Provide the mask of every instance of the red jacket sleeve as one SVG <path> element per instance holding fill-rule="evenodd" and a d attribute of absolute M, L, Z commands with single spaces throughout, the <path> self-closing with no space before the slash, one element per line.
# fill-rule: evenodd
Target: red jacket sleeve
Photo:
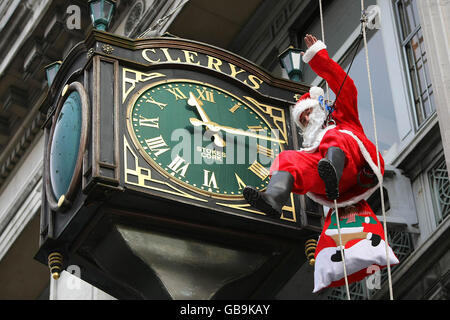
<path fill-rule="evenodd" d="M 348 75 L 346 79 L 346 72 L 341 67 L 340 65 L 330 58 L 326 49 L 322 49 L 314 54 L 309 62 L 310 66 L 316 74 L 323 78 L 328 84 L 331 90 L 337 95 L 345 78 L 345 80 L 335 105 L 335 110 L 332 115 L 337 124 L 347 124 L 362 130 L 362 126 L 359 120 L 357 105 L 357 90 L 353 81 Z"/>

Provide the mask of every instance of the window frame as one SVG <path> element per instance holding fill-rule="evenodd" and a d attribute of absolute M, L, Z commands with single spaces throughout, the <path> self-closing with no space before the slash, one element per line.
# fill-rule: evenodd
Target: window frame
<path fill-rule="evenodd" d="M 419 44 L 420 55 L 421 54 L 422 71 L 426 84 L 426 89 L 423 91 L 419 78 L 416 61 L 410 66 L 407 46 L 409 46 L 412 39 L 417 36 L 422 29 L 421 22 L 418 15 L 415 17 L 420 23 L 410 31 L 407 36 L 404 36 L 404 22 L 401 17 L 399 4 L 403 0 L 392 0 L 392 9 L 395 21 L 395 26 L 397 33 L 398 42 L 401 50 L 402 60 L 402 68 L 408 84 L 408 91 L 410 108 L 414 121 L 414 131 L 416 133 L 426 126 L 436 112 L 436 107 L 429 92 L 433 92 L 433 86 L 431 79 L 427 79 L 425 68 L 423 61 L 424 56 Z M 423 120 L 420 121 L 415 98 L 415 93 L 416 89 L 420 106 L 420 110 L 423 115 Z M 424 105 L 423 92 L 426 92 L 427 99 L 430 106 L 430 113 L 427 115 L 426 107 Z M 411 74 L 413 69 L 414 73 L 414 80 Z M 417 0 L 410 0 L 411 2 Z"/>

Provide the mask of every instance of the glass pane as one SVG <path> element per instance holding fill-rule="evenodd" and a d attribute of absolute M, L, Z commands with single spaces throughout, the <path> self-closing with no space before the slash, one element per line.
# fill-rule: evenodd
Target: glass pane
<path fill-rule="evenodd" d="M 434 101 L 431 97 L 431 93 L 432 89 L 428 63 L 428 60 L 426 54 L 422 30 L 419 28 L 416 33 L 405 47 L 408 60 L 413 97 L 415 102 L 418 124 L 419 125 L 433 114 L 435 109 L 434 106 Z"/>
<path fill-rule="evenodd" d="M 110 21 L 112 15 L 113 5 L 111 3 L 105 2 L 104 1 L 103 14 L 103 18 L 104 18 L 109 21 Z"/>
<path fill-rule="evenodd" d="M 419 44 L 419 40 L 418 35 L 414 35 L 410 42 L 410 43 L 414 57 L 414 63 L 417 63 L 421 57 L 420 49 Z"/>
<path fill-rule="evenodd" d="M 434 93 L 430 88 L 429 94 L 430 100 L 430 104 L 431 114 L 432 114 L 436 111 L 434 99 Z"/>
<path fill-rule="evenodd" d="M 406 15 L 408 22 L 407 24 L 410 26 L 410 31 L 414 30 L 419 24 L 418 21 L 418 14 L 415 0 L 411 1 L 412 0 L 406 0 L 408 1 L 404 1 L 405 11 L 406 11 Z"/>
<path fill-rule="evenodd" d="M 402 2 L 400 1 L 398 2 L 397 11 L 399 15 L 399 21 L 402 34 L 402 40 L 406 39 L 411 30 L 411 28 L 408 24 L 408 20 L 406 17 L 405 10 Z"/>
<path fill-rule="evenodd" d="M 301 63 L 301 57 L 300 53 L 294 53 L 292 54 L 293 68 L 296 69 L 300 69 Z"/>
<path fill-rule="evenodd" d="M 411 32 L 415 30 L 415 29 L 419 24 L 417 6 L 414 0 L 400 0 L 397 5 L 397 11 L 399 15 L 403 39 L 402 40 L 406 39 Z"/>
<path fill-rule="evenodd" d="M 428 118 L 433 114 L 435 113 L 434 95 L 431 88 L 427 91 L 427 93 L 426 100 L 427 98 L 426 104 L 424 100 L 425 109 L 425 113 L 427 118 Z"/>
<path fill-rule="evenodd" d="M 426 118 L 424 113 L 421 95 L 427 87 L 426 83 L 423 87 L 423 80 L 425 79 L 420 77 L 421 73 L 423 75 L 422 69 L 422 65 L 421 60 L 419 60 L 420 64 L 418 65 L 416 64 L 417 58 L 416 60 L 417 49 L 415 52 L 413 48 L 417 48 L 416 44 L 418 42 L 413 39 L 405 46 L 409 68 L 409 72 L 411 84 L 412 93 L 415 106 L 416 113 L 418 125 L 420 125 Z"/>
<path fill-rule="evenodd" d="M 97 19 L 101 17 L 101 2 L 99 1 L 97 2 L 91 3 L 91 11 L 94 19 Z"/>
<path fill-rule="evenodd" d="M 287 55 L 282 58 L 283 62 L 286 72 L 291 72 L 293 67 L 292 64 L 292 62 L 290 56 L 291 55 Z"/>
<path fill-rule="evenodd" d="M 429 69 L 428 63 L 428 59 L 427 59 L 426 55 L 424 55 L 423 60 L 425 75 L 426 82 L 430 87 L 431 85 L 431 79 Z"/>
<path fill-rule="evenodd" d="M 432 113 L 430 97 L 428 93 L 428 92 L 422 96 L 422 102 L 424 109 L 425 117 L 428 118 Z"/>

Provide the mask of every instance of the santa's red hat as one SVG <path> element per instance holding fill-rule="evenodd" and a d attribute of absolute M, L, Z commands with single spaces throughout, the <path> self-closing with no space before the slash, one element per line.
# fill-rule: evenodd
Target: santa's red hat
<path fill-rule="evenodd" d="M 320 107 L 319 97 L 324 95 L 324 89 L 315 86 L 310 88 L 309 92 L 302 95 L 296 103 L 292 111 L 292 114 L 295 124 L 304 130 L 304 126 L 300 122 L 300 115 L 306 110 L 310 108 Z"/>

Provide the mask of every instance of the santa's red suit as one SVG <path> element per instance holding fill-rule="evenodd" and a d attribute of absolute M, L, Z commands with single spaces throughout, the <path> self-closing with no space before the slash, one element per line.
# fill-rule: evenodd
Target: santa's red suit
<path fill-rule="evenodd" d="M 317 170 L 319 161 L 326 156 L 329 147 L 338 147 L 345 153 L 346 163 L 339 184 L 339 197 L 337 201 L 338 207 L 344 207 L 368 198 L 380 185 L 367 186 L 357 181 L 364 167 L 369 167 L 378 179 L 378 185 L 382 180 L 384 172 L 384 159 L 379 155 L 380 167 L 379 169 L 375 145 L 366 136 L 358 117 L 357 100 L 357 90 L 352 79 L 347 77 L 342 88 L 335 105 L 335 110 L 332 115 L 336 125 L 330 125 L 320 130 L 314 143 L 307 148 L 296 150 L 289 150 L 281 152 L 275 160 L 270 169 L 271 173 L 277 171 L 286 171 L 292 174 L 295 180 L 292 192 L 300 194 L 306 194 L 315 201 L 329 207 L 334 207 L 334 202 L 326 197 L 324 181 L 320 177 Z M 347 73 L 334 61 L 329 57 L 325 44 L 321 41 L 317 41 L 304 53 L 303 60 L 321 77 L 326 80 L 331 90 L 337 95 Z M 303 111 L 314 106 L 318 107 L 317 98 L 312 91 L 299 99 L 292 111 L 295 123 L 301 127 L 299 117 Z"/>

